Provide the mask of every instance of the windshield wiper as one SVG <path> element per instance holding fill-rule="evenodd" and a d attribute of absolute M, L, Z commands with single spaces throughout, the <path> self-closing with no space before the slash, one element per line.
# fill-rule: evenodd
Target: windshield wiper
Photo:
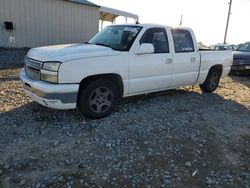
<path fill-rule="evenodd" d="M 120 51 L 120 50 L 112 47 L 108 45 L 101 43 L 94 43 L 94 45 L 98 45 L 108 47 L 116 51 Z"/>
<path fill-rule="evenodd" d="M 98 45 L 108 47 L 114 49 L 110 46 L 102 43 L 95 43 L 93 44 Z"/>
<path fill-rule="evenodd" d="M 83 43 L 86 44 L 90 44 L 92 43 L 86 42 Z"/>

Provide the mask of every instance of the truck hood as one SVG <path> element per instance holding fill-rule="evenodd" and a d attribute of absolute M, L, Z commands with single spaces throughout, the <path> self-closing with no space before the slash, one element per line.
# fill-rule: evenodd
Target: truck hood
<path fill-rule="evenodd" d="M 250 59 L 250 52 L 238 51 L 234 51 L 233 55 L 234 57 L 234 59 L 239 59 L 243 60 L 246 59 Z"/>
<path fill-rule="evenodd" d="M 95 57 L 110 56 L 119 55 L 120 53 L 119 51 L 115 51 L 110 48 L 102 46 L 89 44 L 68 44 L 66 45 L 62 45 L 48 46 L 30 49 L 27 55 L 27 56 L 32 59 L 40 61 L 58 61 L 63 62 L 72 60 L 77 59 L 88 58 Z"/>

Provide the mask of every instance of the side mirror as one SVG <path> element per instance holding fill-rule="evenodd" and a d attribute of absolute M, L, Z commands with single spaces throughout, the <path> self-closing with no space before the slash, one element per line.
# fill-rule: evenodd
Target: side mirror
<path fill-rule="evenodd" d="M 144 43 L 140 45 L 137 49 L 135 53 L 139 55 L 140 54 L 150 54 L 154 53 L 154 46 L 152 44 L 148 43 Z"/>

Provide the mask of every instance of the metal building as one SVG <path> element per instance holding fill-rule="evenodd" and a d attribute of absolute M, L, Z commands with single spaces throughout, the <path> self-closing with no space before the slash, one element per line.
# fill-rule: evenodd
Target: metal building
<path fill-rule="evenodd" d="M 73 43 L 85 41 L 98 31 L 99 27 L 99 6 L 84 0 L 75 1 L 77 0 L 0 0 L 0 46 L 5 47 L 31 47 L 67 43 Z"/>
<path fill-rule="evenodd" d="M 99 19 L 102 21 L 108 21 L 113 22 L 117 16 L 131 17 L 138 20 L 138 16 L 133 14 L 113 9 L 106 9 L 99 6 L 86 0 L 0 0 L 0 47 L 33 47 L 57 44 L 74 43 L 78 43 L 86 41 L 99 31 Z"/>

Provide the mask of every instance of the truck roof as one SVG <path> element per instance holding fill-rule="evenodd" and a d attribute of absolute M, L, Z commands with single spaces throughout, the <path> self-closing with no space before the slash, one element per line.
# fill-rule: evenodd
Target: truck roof
<path fill-rule="evenodd" d="M 179 28 L 184 29 L 190 30 L 190 28 L 186 27 L 174 27 L 165 25 L 157 24 L 146 23 L 144 24 L 116 24 L 112 26 L 137 26 L 149 28 L 152 27 L 166 27 L 172 29 L 172 28 L 175 29 L 181 29 Z"/>
<path fill-rule="evenodd" d="M 156 27 L 154 26 L 158 27 L 156 26 L 160 27 L 158 26 L 163 27 L 168 27 L 170 26 L 166 26 L 158 24 L 117 24 L 113 25 L 109 25 L 112 26 L 134 26 L 149 27 Z"/>

